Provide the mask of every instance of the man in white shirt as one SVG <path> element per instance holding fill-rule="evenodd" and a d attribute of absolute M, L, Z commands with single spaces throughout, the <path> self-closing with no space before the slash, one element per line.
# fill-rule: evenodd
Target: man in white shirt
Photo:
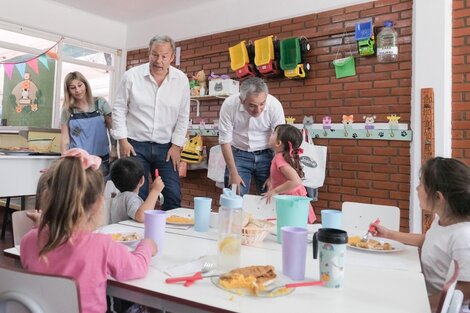
<path fill-rule="evenodd" d="M 190 94 L 188 77 L 181 71 L 169 65 L 175 58 L 175 43 L 169 36 L 156 36 L 149 41 L 149 62 L 132 68 L 125 73 L 118 89 L 113 109 L 113 136 L 119 140 L 120 150 L 120 157 L 136 157 L 141 161 L 144 167 L 145 184 L 140 190 L 139 195 L 145 200 L 148 194 L 148 177 L 150 172 L 153 178 L 157 168 L 166 188 L 162 192 L 165 200 L 162 209 L 167 210 L 180 207 L 181 197 L 180 179 L 178 171 L 181 149 L 184 144 L 189 121 Z"/>
<path fill-rule="evenodd" d="M 220 113 L 219 126 L 219 139 L 226 164 L 225 185 L 236 184 L 241 195 L 248 193 L 250 188 L 251 176 L 254 176 L 258 195 L 265 192 L 270 172 L 270 167 L 274 152 L 269 147 L 269 138 L 277 125 L 285 123 L 284 111 L 281 104 L 276 98 L 269 94 L 267 85 L 261 78 L 253 77 L 245 80 L 240 87 L 240 93 L 227 98 L 222 105 Z"/>

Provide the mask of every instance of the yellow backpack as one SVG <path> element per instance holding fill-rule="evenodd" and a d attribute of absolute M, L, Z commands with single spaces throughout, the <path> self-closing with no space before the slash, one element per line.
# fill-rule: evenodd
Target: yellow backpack
<path fill-rule="evenodd" d="M 181 161 L 183 161 L 189 163 L 200 163 L 203 159 L 203 140 L 201 135 L 197 135 L 192 138 L 186 141 L 186 142 L 181 153 Z"/>

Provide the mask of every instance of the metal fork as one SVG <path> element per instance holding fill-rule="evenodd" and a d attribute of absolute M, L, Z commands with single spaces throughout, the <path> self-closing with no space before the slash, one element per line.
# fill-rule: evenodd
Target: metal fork
<path fill-rule="evenodd" d="M 364 236 L 362 236 L 361 241 L 362 242 L 367 242 L 369 240 L 369 236 L 371 235 L 373 231 L 376 231 L 376 225 L 380 223 L 380 219 L 378 218 L 372 223 L 373 224 L 369 226 L 368 230 Z"/>
<path fill-rule="evenodd" d="M 273 288 L 263 290 L 263 292 L 269 294 L 269 293 L 273 293 L 277 291 L 282 288 L 289 288 L 302 287 L 311 286 L 324 285 L 324 282 L 322 281 L 312 281 L 310 282 L 303 282 L 286 284 L 279 286 L 271 287 Z"/>

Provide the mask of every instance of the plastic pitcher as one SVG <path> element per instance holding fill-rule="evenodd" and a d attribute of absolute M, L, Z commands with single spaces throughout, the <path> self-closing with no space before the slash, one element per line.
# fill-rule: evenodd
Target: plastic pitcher
<path fill-rule="evenodd" d="M 281 195 L 277 195 L 273 197 L 276 201 L 277 229 L 277 240 L 280 244 L 282 241 L 281 227 L 285 226 L 300 227 L 307 228 L 309 206 L 310 204 L 311 198 L 301 196 Z"/>

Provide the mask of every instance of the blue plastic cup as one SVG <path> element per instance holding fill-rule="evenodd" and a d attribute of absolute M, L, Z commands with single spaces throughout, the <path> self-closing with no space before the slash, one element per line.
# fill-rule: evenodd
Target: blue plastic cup
<path fill-rule="evenodd" d="M 212 199 L 207 197 L 194 197 L 194 208 L 195 224 L 194 229 L 199 232 L 207 232 L 209 229 L 211 217 L 211 209 Z"/>
<path fill-rule="evenodd" d="M 326 211 L 325 209 L 321 211 L 322 223 L 322 228 L 342 229 L 342 212 L 338 210 L 331 210 L 327 209 Z"/>

